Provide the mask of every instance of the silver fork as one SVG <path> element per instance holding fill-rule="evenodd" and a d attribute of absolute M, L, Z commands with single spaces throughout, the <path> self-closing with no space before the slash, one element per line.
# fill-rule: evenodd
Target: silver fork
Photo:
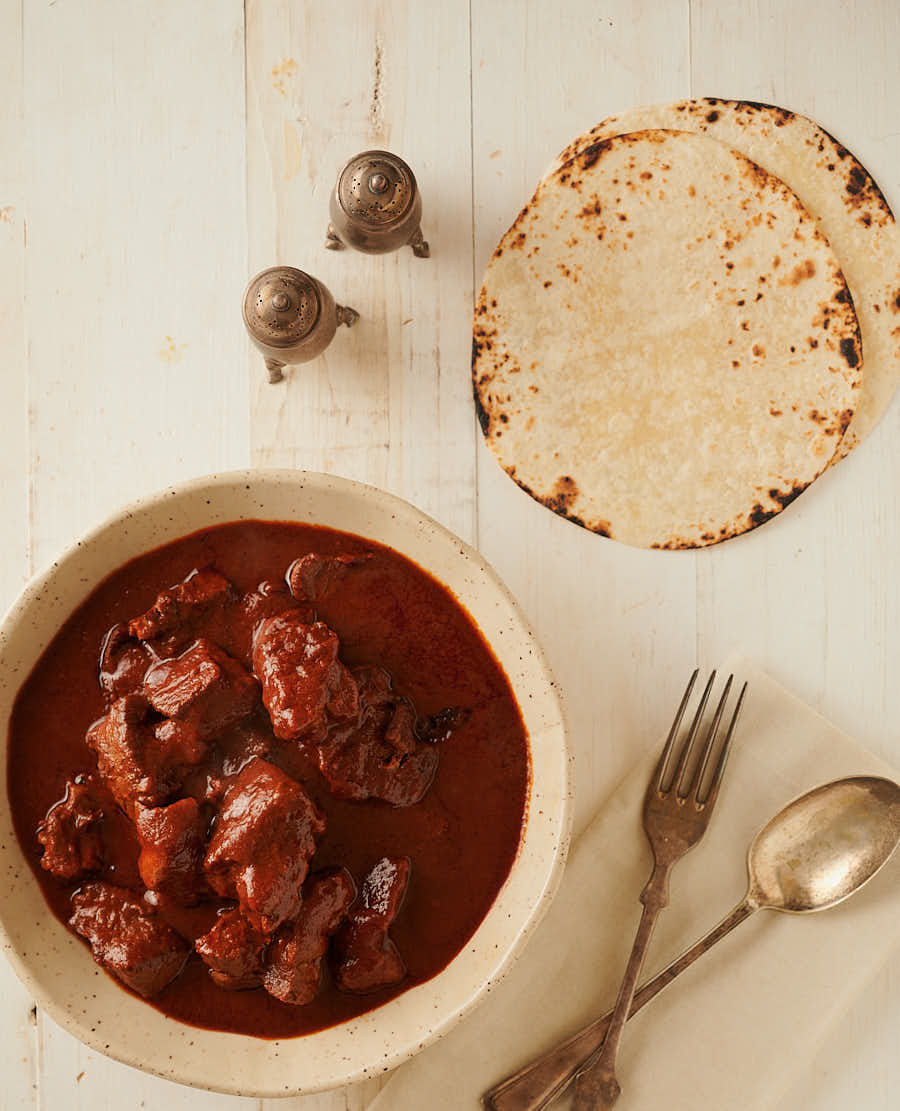
<path fill-rule="evenodd" d="M 703 838 L 717 799 L 732 738 L 747 684 L 743 686 L 711 777 L 706 777 L 720 724 L 734 679 L 728 678 L 705 737 L 697 748 L 697 740 L 716 674 L 712 671 L 685 739 L 679 743 L 678 734 L 699 671 L 695 670 L 686 688 L 659 761 L 653 773 L 644 799 L 643 826 L 655 859 L 651 876 L 640 897 L 644 909 L 603 1045 L 584 1063 L 576 1075 L 573 1111 L 608 1111 L 616 1102 L 621 1090 L 615 1070 L 619 1045 L 656 919 L 668 902 L 668 877 L 675 863 Z M 668 774 L 674 761 L 674 772 Z"/>

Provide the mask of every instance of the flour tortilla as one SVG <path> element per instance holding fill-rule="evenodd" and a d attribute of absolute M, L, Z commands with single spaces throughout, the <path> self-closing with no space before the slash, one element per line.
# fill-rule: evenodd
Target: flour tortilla
<path fill-rule="evenodd" d="M 812 120 L 773 105 L 706 98 L 671 104 L 637 108 L 605 120 L 569 146 L 551 167 L 549 174 L 593 142 L 618 134 L 646 128 L 668 128 L 702 133 L 741 152 L 788 184 L 818 221 L 837 257 L 848 284 L 860 325 L 865 371 L 853 419 L 839 446 L 835 459 L 844 457 L 878 424 L 900 384 L 900 228 L 877 184 L 855 156 Z"/>
<path fill-rule="evenodd" d="M 473 372 L 479 417 L 487 442 L 514 480 L 544 505 L 588 528 L 636 546 L 671 548 L 706 546 L 744 532 L 779 512 L 826 468 L 852 416 L 862 368 L 857 320 L 839 265 L 815 221 L 788 186 L 745 157 L 706 137 L 681 131 L 644 130 L 593 143 L 545 180 L 502 240 L 488 266 L 476 309 L 473 344 Z"/>

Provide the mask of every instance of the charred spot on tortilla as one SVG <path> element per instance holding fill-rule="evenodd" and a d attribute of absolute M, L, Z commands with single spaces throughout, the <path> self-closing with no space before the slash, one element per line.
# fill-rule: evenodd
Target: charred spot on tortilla
<path fill-rule="evenodd" d="M 749 515 L 749 520 L 752 528 L 758 527 L 775 516 L 778 510 L 774 508 L 766 510 L 758 502 L 751 511 Z"/>
<path fill-rule="evenodd" d="M 735 101 L 734 103 L 739 109 L 742 105 L 756 112 L 764 112 L 773 114 L 775 126 L 782 127 L 792 120 L 796 118 L 794 113 L 781 107 L 763 102 L 745 101 Z"/>
<path fill-rule="evenodd" d="M 807 259 L 795 266 L 792 270 L 789 276 L 783 279 L 783 284 L 797 285 L 801 282 L 814 276 L 815 274 L 815 265 L 811 259 Z"/>
<path fill-rule="evenodd" d="M 859 364 L 860 360 L 855 339 L 851 338 L 842 338 L 839 345 L 841 353 L 848 364 L 851 368 L 856 368 Z"/>
<path fill-rule="evenodd" d="M 490 434 L 491 420 L 490 416 L 482 402 L 477 383 L 473 388 L 473 393 L 476 415 L 483 435 L 486 437 Z"/>
<path fill-rule="evenodd" d="M 603 140 L 592 144 L 582 153 L 579 159 L 579 164 L 582 171 L 587 170 L 594 166 L 603 154 L 607 152 L 611 148 L 612 140 Z"/>
<path fill-rule="evenodd" d="M 786 492 L 775 488 L 769 490 L 769 495 L 772 500 L 779 503 L 783 508 L 792 503 L 803 491 L 806 487 L 799 485 L 793 485 Z"/>

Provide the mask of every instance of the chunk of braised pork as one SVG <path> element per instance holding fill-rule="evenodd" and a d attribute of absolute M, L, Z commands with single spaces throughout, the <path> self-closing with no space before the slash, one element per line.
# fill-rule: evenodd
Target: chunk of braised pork
<path fill-rule="evenodd" d="M 128 631 L 132 637 L 151 642 L 158 655 L 167 656 L 174 654 L 195 638 L 198 624 L 214 610 L 234 598 L 234 590 L 230 582 L 212 567 L 193 571 L 184 581 L 162 591 L 148 611 L 128 622 Z"/>
<path fill-rule="evenodd" d="M 144 676 L 153 661 L 153 657 L 143 643 L 129 635 L 127 625 L 123 622 L 115 625 L 106 633 L 101 650 L 99 669 L 99 682 L 104 695 L 110 700 L 140 691 Z"/>
<path fill-rule="evenodd" d="M 141 695 L 131 694 L 118 699 L 111 705 L 106 715 L 89 729 L 86 740 L 97 754 L 98 770 L 122 808 L 130 812 L 135 803 L 152 806 L 166 802 L 179 787 L 187 770 L 202 761 L 208 747 L 190 726 L 178 721 L 149 722 L 150 702 Z"/>
<path fill-rule="evenodd" d="M 332 935 L 344 919 L 356 895 L 355 885 L 349 873 L 342 869 L 313 876 L 304 885 L 302 902 L 298 915 L 277 932 L 266 954 L 263 984 L 269 993 L 283 1002 L 294 1005 L 304 1005 L 311 1002 L 318 993 L 321 979 L 322 963 Z"/>
<path fill-rule="evenodd" d="M 37 839 L 44 847 L 41 863 L 42 867 L 58 878 L 69 881 L 81 878 L 101 868 L 104 862 L 104 846 L 102 828 L 105 811 L 95 785 L 89 776 L 81 776 L 67 783 L 65 797 L 52 808 L 37 828 Z"/>
<path fill-rule="evenodd" d="M 282 740 L 315 742 L 324 738 L 330 721 L 344 721 L 354 718 L 359 710 L 356 684 L 347 668 L 338 660 L 339 642 L 337 635 L 323 622 L 307 623 L 298 613 L 288 612 L 264 621 L 257 632 L 253 655 L 253 670 L 262 683 L 262 699 L 271 719 L 275 736 Z"/>
<path fill-rule="evenodd" d="M 324 819 L 300 785 L 275 766 L 256 757 L 236 777 L 227 791 L 210 840 L 205 860 L 205 868 L 209 885 L 220 895 L 237 899 L 243 913 L 255 928 L 269 933 L 298 912 L 301 901 L 301 888 L 315 849 L 315 838 L 325 830 Z"/>
<path fill-rule="evenodd" d="M 317 553 L 308 553 L 294 561 L 288 569 L 286 576 L 292 593 L 298 600 L 313 603 L 322 599 L 339 583 L 349 569 L 360 566 L 371 558 L 371 553 L 355 554 L 325 555 Z"/>
<path fill-rule="evenodd" d="M 212 980 L 220 987 L 230 990 L 243 990 L 258 987 L 261 982 L 263 963 L 263 953 L 269 941 L 269 936 L 255 928 L 239 910 L 233 909 L 220 914 L 212 928 L 195 941 L 195 950 L 209 968 Z"/>
<path fill-rule="evenodd" d="M 135 813 L 135 825 L 140 845 L 138 868 L 144 884 L 150 889 L 171 897 L 186 905 L 195 903 L 206 888 L 202 870 L 209 817 L 193 798 L 184 798 L 167 806 L 151 808 L 137 807 Z"/>
<path fill-rule="evenodd" d="M 254 591 L 242 595 L 239 605 L 241 622 L 255 631 L 264 620 L 292 610 L 298 612 L 305 621 L 311 622 L 315 620 L 314 611 L 311 605 L 296 599 L 285 582 L 274 582 L 267 580 L 260 583 Z"/>
<path fill-rule="evenodd" d="M 279 747 L 279 743 L 273 737 L 269 720 L 262 707 L 258 707 L 254 715 L 216 735 L 213 757 L 204 763 L 195 774 L 185 779 L 184 793 L 213 805 L 218 808 L 237 775 L 253 757 L 267 758 L 273 749 Z M 314 776 L 317 769 L 315 764 L 308 774 L 299 774 L 293 768 L 296 759 L 291 763 L 294 778 L 305 780 Z"/>
<path fill-rule="evenodd" d="M 91 882 L 82 887 L 72 898 L 73 912 L 68 923 L 90 943 L 94 960 L 114 974 L 130 988 L 146 998 L 156 995 L 179 974 L 189 953 L 189 946 L 172 928 L 159 918 L 132 892 L 105 882 Z"/>
<path fill-rule="evenodd" d="M 439 761 L 439 752 L 436 746 L 419 740 L 415 732 L 415 713 L 410 703 L 392 692 L 390 676 L 379 668 L 365 667 L 354 670 L 359 693 L 359 716 L 356 722 L 333 728 L 319 745 L 318 754 L 319 766 L 332 792 L 339 797 L 359 800 L 377 798 L 396 806 L 410 806 L 421 800 L 433 780 Z"/>
<path fill-rule="evenodd" d="M 336 933 L 334 975 L 337 986 L 344 991 L 363 994 L 401 982 L 406 976 L 406 966 L 389 934 L 390 927 L 399 912 L 407 889 L 410 872 L 410 859 L 384 857 L 374 866 L 363 882 L 359 908 L 354 911 Z"/>
<path fill-rule="evenodd" d="M 144 692 L 154 709 L 165 717 L 181 721 L 193 728 L 201 740 L 209 739 L 250 715 L 259 701 L 259 682 L 236 660 L 208 640 L 199 639 L 180 656 L 158 662 L 147 672 L 144 682 Z"/>

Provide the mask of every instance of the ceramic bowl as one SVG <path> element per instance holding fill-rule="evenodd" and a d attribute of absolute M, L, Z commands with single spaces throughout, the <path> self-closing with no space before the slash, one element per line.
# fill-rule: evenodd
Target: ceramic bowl
<path fill-rule="evenodd" d="M 88 949 L 50 913 L 13 832 L 5 787 L 0 815 L 0 860 L 4 892 L 0 907 L 0 940 L 7 955 L 39 1006 L 87 1046 L 135 1067 L 196 1087 L 261 1098 L 316 1091 L 361 1080 L 392 1068 L 445 1033 L 507 970 L 549 904 L 560 879 L 569 833 L 569 762 L 562 706 L 544 657 L 516 602 L 479 554 L 412 506 L 375 488 L 331 476 L 295 471 L 246 471 L 203 478 L 177 486 L 125 508 L 76 543 L 27 586 L 0 625 L 0 720 L 5 748 L 11 708 L 19 686 L 66 617 L 102 579 L 128 559 L 205 526 L 250 518 L 318 523 L 374 539 L 405 554 L 449 587 L 469 612 L 501 662 L 516 694 L 528 732 L 533 770 L 525 828 L 517 859 L 493 906 L 465 948 L 438 976 L 357 1019 L 305 1037 L 272 1041 L 191 1027 L 169 1018 L 119 988 L 92 960 Z"/>

